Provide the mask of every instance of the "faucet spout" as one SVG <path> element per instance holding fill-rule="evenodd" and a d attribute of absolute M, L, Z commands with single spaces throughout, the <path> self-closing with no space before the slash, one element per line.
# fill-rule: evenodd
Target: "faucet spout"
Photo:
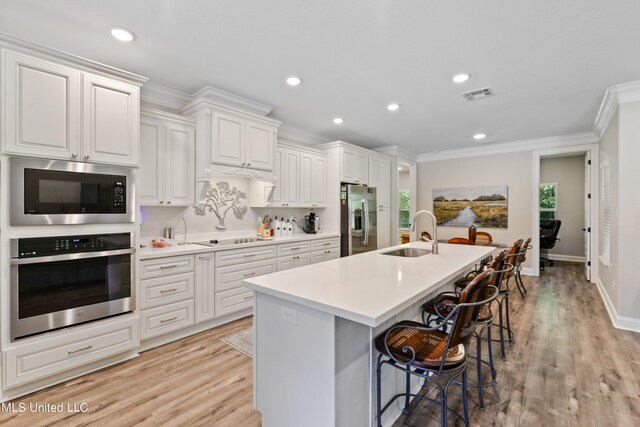
<path fill-rule="evenodd" d="M 423 210 L 416 212 L 416 213 L 411 220 L 411 226 L 410 231 L 413 232 L 415 231 L 417 221 L 417 217 L 422 214 L 425 214 L 431 217 L 432 221 L 433 231 L 433 240 L 431 241 L 432 245 L 432 253 L 436 256 L 439 252 L 438 248 L 437 225 L 437 220 L 434 214 L 431 211 Z"/>

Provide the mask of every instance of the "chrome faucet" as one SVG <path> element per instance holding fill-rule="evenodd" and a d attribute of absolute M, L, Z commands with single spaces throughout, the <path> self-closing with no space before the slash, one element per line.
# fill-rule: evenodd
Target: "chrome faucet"
<path fill-rule="evenodd" d="M 439 253 L 438 248 L 437 225 L 437 220 L 435 216 L 432 212 L 426 210 L 422 210 L 417 212 L 411 220 L 411 226 L 410 231 L 413 233 L 415 230 L 417 217 L 421 214 L 425 214 L 429 215 L 432 219 L 433 229 L 433 240 L 429 240 L 432 244 L 432 254 L 436 255 Z"/>

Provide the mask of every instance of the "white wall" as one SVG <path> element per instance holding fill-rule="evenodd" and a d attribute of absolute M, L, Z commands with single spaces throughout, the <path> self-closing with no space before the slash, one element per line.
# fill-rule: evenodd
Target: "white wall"
<path fill-rule="evenodd" d="M 408 191 L 410 188 L 410 175 L 409 171 L 403 171 L 398 174 L 399 179 L 398 184 L 398 190 L 403 191 Z"/>
<path fill-rule="evenodd" d="M 432 210 L 432 188 L 438 188 L 493 185 L 507 185 L 509 194 L 508 223 L 508 229 L 481 229 L 492 234 L 494 242 L 511 244 L 518 239 L 526 239 L 531 236 L 532 225 L 533 151 L 467 158 L 427 162 L 418 164 L 418 209 Z M 438 228 L 438 239 L 448 239 L 452 237 L 468 237 L 467 227 L 442 227 Z M 424 216 L 419 219 L 418 230 L 431 230 L 430 221 Z M 531 257 L 528 257 L 524 267 L 531 268 Z"/>
<path fill-rule="evenodd" d="M 584 173 L 584 154 L 579 156 L 548 158 L 541 159 L 540 166 L 540 183 L 558 183 L 558 192 L 557 219 L 562 221 L 560 231 L 558 236 L 560 239 L 548 253 L 552 255 L 557 255 L 577 257 L 584 257 L 584 233 L 582 229 L 584 225 Z"/>

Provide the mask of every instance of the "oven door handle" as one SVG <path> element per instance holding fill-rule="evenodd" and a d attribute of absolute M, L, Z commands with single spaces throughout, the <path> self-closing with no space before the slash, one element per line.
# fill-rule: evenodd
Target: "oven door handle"
<path fill-rule="evenodd" d="M 92 258 L 111 256 L 130 254 L 135 254 L 135 248 L 127 248 L 129 249 L 111 250 L 92 252 L 88 252 L 68 254 L 55 255 L 39 257 L 25 258 L 17 258 L 11 260 L 11 265 L 18 265 L 33 264 L 72 260 Z"/>

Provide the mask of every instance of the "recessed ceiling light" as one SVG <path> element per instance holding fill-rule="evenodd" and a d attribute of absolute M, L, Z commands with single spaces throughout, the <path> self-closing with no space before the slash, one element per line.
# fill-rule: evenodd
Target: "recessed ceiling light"
<path fill-rule="evenodd" d="M 478 140 L 482 140 L 486 138 L 486 134 L 484 133 L 478 133 L 473 135 L 473 139 Z"/>
<path fill-rule="evenodd" d="M 302 80 L 300 77 L 291 75 L 293 76 L 287 76 L 285 80 L 287 84 L 293 87 L 299 86 L 301 84 Z"/>
<path fill-rule="evenodd" d="M 398 170 L 401 171 L 402 169 L 402 167 L 398 167 Z"/>
<path fill-rule="evenodd" d="M 387 109 L 390 111 L 395 111 L 399 109 L 400 107 L 400 105 L 396 103 L 391 103 L 387 105 Z"/>
<path fill-rule="evenodd" d="M 467 81 L 470 77 L 470 74 L 466 73 L 459 73 L 452 76 L 452 81 L 456 83 L 463 83 Z"/>
<path fill-rule="evenodd" d="M 344 119 L 339 117 L 337 117 L 333 119 L 333 123 L 337 125 L 339 125 L 343 123 L 344 121 Z"/>
<path fill-rule="evenodd" d="M 122 27 L 112 27 L 110 30 L 112 36 L 118 40 L 124 42 L 129 42 L 136 38 L 135 33 L 134 33 L 130 30 L 126 29 Z"/>

